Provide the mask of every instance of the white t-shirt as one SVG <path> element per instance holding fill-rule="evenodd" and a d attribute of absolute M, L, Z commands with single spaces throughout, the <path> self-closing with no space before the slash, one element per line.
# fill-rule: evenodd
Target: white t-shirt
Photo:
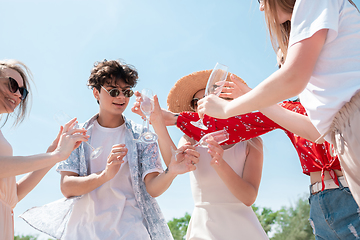
<path fill-rule="evenodd" d="M 324 45 L 316 64 L 310 80 L 305 89 L 300 95 L 300 100 L 307 112 L 312 122 L 321 134 L 324 134 L 329 128 L 334 116 L 341 108 L 360 88 L 360 14 L 355 7 L 346 0 L 296 0 L 291 21 L 291 30 L 289 44 L 290 47 L 298 42 L 311 37 L 315 33 L 322 29 L 329 29 L 327 37 Z"/>
<path fill-rule="evenodd" d="M 105 240 L 122 239 L 131 240 L 135 239 L 146 240 L 150 240 L 149 234 L 143 222 L 144 218 L 137 204 L 132 186 L 128 160 L 125 155 L 124 162 L 115 177 L 96 189 L 86 194 L 80 199 L 75 204 L 63 239 L 94 239 Z M 102 145 L 103 151 L 99 157 L 91 160 L 90 165 L 91 173 L 95 173 L 105 169 L 107 158 L 110 153 L 112 146 L 116 144 L 125 143 L 124 134 L 126 129 L 124 124 L 116 128 L 105 128 L 101 126 L 95 120 L 91 140 L 91 145 L 96 148 Z"/>

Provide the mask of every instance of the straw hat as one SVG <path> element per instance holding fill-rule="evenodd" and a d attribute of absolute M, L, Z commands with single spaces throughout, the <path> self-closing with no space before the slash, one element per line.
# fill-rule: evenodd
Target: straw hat
<path fill-rule="evenodd" d="M 168 95 L 167 100 L 168 109 L 172 112 L 177 113 L 185 111 L 193 111 L 190 106 L 191 101 L 194 95 L 200 90 L 206 88 L 206 85 L 212 70 L 204 70 L 202 71 L 194 72 L 179 79 L 175 84 L 170 91 Z M 230 77 L 231 73 L 229 73 L 226 80 L 231 82 Z M 241 79 L 244 83 L 245 82 Z"/>

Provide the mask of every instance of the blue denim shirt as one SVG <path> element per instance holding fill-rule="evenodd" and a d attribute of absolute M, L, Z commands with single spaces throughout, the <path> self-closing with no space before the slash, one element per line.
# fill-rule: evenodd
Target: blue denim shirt
<path fill-rule="evenodd" d="M 133 140 L 138 138 L 141 133 L 142 127 L 130 120 L 128 120 L 124 117 L 126 129 L 125 136 L 125 144 L 128 149 L 127 155 L 132 183 L 136 201 L 145 219 L 145 225 L 150 235 L 152 240 L 160 240 L 173 239 L 170 231 L 158 205 L 156 200 L 148 194 L 143 178 L 143 174 L 155 169 L 162 169 L 157 143 L 150 144 L 146 144 L 139 142 Z M 39 230 L 57 238 L 61 238 L 66 226 L 66 224 L 71 214 L 71 210 L 74 204 L 79 197 L 70 199 L 66 199 L 45 205 L 39 208 L 33 208 L 25 212 L 21 217 L 31 225 Z M 78 173 L 82 177 L 90 174 L 90 166 L 89 162 L 91 150 L 87 144 L 83 143 L 73 151 L 68 159 L 59 163 L 56 169 L 58 171 L 70 171 Z M 90 136 L 89 141 L 91 143 L 91 134 L 94 122 L 99 115 L 95 115 L 81 126 L 87 130 L 87 134 Z M 57 228 L 50 222 L 56 220 L 54 224 L 59 226 Z M 65 207 L 70 210 L 64 210 Z M 47 218 L 44 214 L 49 215 Z"/>

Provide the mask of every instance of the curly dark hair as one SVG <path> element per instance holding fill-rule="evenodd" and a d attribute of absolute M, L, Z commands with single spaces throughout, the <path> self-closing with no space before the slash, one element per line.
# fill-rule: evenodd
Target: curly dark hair
<path fill-rule="evenodd" d="M 106 59 L 100 62 L 95 62 L 94 67 L 92 68 L 90 77 L 89 77 L 87 85 L 92 89 L 95 88 L 99 91 L 104 84 L 112 84 L 116 85 L 117 81 L 123 81 L 132 87 L 136 86 L 138 78 L 138 73 L 135 67 L 131 65 L 125 63 L 119 60 L 106 60 Z"/>

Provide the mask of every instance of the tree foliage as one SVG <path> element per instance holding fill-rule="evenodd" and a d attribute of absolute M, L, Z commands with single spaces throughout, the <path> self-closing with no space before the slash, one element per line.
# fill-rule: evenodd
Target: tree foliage
<path fill-rule="evenodd" d="M 168 225 L 173 236 L 174 240 L 181 240 L 185 239 L 185 237 L 189 222 L 191 217 L 190 214 L 186 213 L 185 212 L 185 216 L 181 218 L 174 218 L 168 222 Z"/>
<path fill-rule="evenodd" d="M 275 222 L 277 226 L 274 234 L 271 240 L 308 240 L 315 239 L 312 228 L 308 220 L 310 212 L 310 207 L 306 198 L 299 198 L 294 207 L 290 207 L 288 208 L 284 207 L 279 211 Z"/>
<path fill-rule="evenodd" d="M 14 236 L 14 240 L 36 240 L 37 238 L 37 236 L 29 235 L 23 236 L 25 235 L 17 235 L 19 236 Z"/>
<path fill-rule="evenodd" d="M 278 213 L 278 211 L 274 212 L 269 208 L 263 208 L 261 212 L 260 211 L 259 207 L 255 206 L 255 204 L 251 206 L 256 215 L 261 225 L 266 233 L 268 234 L 268 233 L 271 229 L 277 217 Z"/>

